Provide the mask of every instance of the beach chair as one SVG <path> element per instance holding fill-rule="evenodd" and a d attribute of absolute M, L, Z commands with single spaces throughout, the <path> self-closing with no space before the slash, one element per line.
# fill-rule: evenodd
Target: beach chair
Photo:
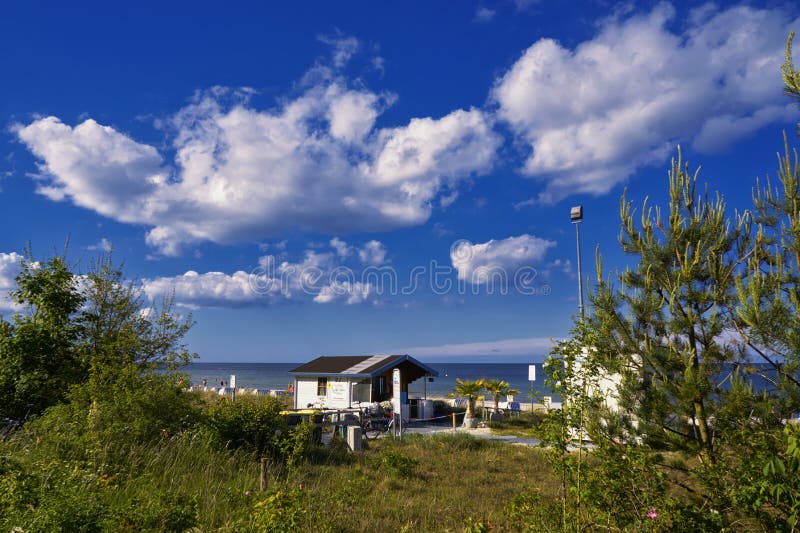
<path fill-rule="evenodd" d="M 466 408 L 467 406 L 468 400 L 465 398 L 457 397 L 459 398 L 452 398 L 451 403 L 452 407 L 461 409 L 462 408 Z"/>

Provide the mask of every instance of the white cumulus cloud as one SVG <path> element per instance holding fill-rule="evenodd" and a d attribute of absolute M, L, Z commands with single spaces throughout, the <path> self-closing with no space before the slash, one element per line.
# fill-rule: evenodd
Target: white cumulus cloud
<path fill-rule="evenodd" d="M 458 241 L 451 247 L 450 257 L 452 265 L 457 271 L 458 279 L 477 285 L 489 282 L 495 274 L 505 275 L 506 280 L 513 279 L 514 271 L 521 267 L 529 267 L 541 261 L 544 257 L 548 249 L 555 246 L 556 242 L 530 235 L 524 234 L 519 236 L 498 240 L 492 239 L 487 242 L 474 244 L 466 240 Z"/>
<path fill-rule="evenodd" d="M 274 301 L 276 298 L 272 292 L 262 294 L 252 289 L 249 272 L 238 271 L 230 275 L 222 272 L 209 272 L 201 274 L 194 271 L 188 271 L 183 275 L 142 280 L 142 289 L 151 301 L 156 301 L 162 297 L 174 295 L 175 302 L 179 305 L 191 308 L 210 307 L 233 307 L 250 305 L 262 301 Z"/>
<path fill-rule="evenodd" d="M 87 249 L 93 251 L 102 251 L 107 253 L 112 251 L 113 247 L 112 243 L 108 239 L 104 237 L 98 243 L 88 246 Z"/>
<path fill-rule="evenodd" d="M 334 281 L 327 286 L 323 287 L 313 300 L 317 303 L 328 303 L 341 301 L 349 305 L 367 302 L 375 291 L 373 286 L 369 283 L 342 281 Z"/>
<path fill-rule="evenodd" d="M 55 117 L 45 117 L 37 120 L 26 126 L 17 125 L 13 128 L 21 141 L 41 160 L 39 181 L 37 191 L 53 200 L 58 201 L 68 198 L 78 205 L 123 222 L 140 222 L 140 210 L 157 190 L 158 186 L 166 177 L 161 157 L 155 148 L 135 142 L 125 135 L 108 126 L 102 126 L 90 118 L 73 128 L 63 123 Z"/>
<path fill-rule="evenodd" d="M 329 242 L 330 246 L 336 251 L 337 256 L 344 258 L 349 256 L 354 252 L 351 246 L 341 239 L 337 237 L 333 237 Z"/>
<path fill-rule="evenodd" d="M 160 277 L 142 280 L 142 289 L 151 301 L 156 301 L 160 298 L 174 296 L 176 304 L 187 308 L 238 307 L 261 305 L 269 306 L 292 301 L 311 301 L 318 303 L 342 302 L 346 304 L 375 303 L 377 295 L 373 283 L 357 279 L 359 273 L 341 265 L 338 260 L 344 258 L 340 253 L 306 250 L 301 261 L 281 261 L 276 255 L 266 255 L 259 258 L 258 266 L 249 272 L 240 270 L 230 274 L 222 272 L 211 272 L 201 273 L 189 271 L 181 275 Z M 353 249 L 343 241 L 335 238 L 330 242 L 333 248 L 346 248 L 351 255 Z"/>
<path fill-rule="evenodd" d="M 384 244 L 376 240 L 371 240 L 364 245 L 362 249 L 360 249 L 358 253 L 360 261 L 365 264 L 376 266 L 381 265 L 386 262 L 386 256 L 387 250 Z"/>
<path fill-rule="evenodd" d="M 742 5 L 722 10 L 711 7 L 695 10 L 681 33 L 673 33 L 666 25 L 675 17 L 672 6 L 663 2 L 647 14 L 607 20 L 594 38 L 569 49 L 550 39 L 538 40 L 495 84 L 491 96 L 498 105 L 498 116 L 533 149 L 524 166 L 523 173 L 547 183 L 539 201 L 555 201 L 573 193 L 603 194 L 630 176 L 638 167 L 663 160 L 679 142 L 692 142 L 697 150 L 717 150 L 769 123 L 795 116 L 782 94 L 777 74 L 783 58 L 783 48 L 789 29 L 800 26 L 800 19 L 792 20 L 780 9 L 757 9 Z"/>
<path fill-rule="evenodd" d="M 426 223 L 438 196 L 473 175 L 490 171 L 500 141 L 488 116 L 478 109 L 457 110 L 441 117 L 412 118 L 405 126 L 377 128 L 374 121 L 394 99 L 393 95 L 349 88 L 346 79 L 321 69 L 315 82 L 294 98 L 282 99 L 274 109 L 256 109 L 248 104 L 249 91 L 233 91 L 217 88 L 199 94 L 167 122 L 175 155 L 170 163 L 155 147 L 140 143 L 120 131 L 89 119 L 73 127 L 54 116 L 15 126 L 16 135 L 40 159 L 39 192 L 54 200 L 67 200 L 115 220 L 150 227 L 145 240 L 165 255 L 178 255 L 185 244 L 204 241 L 220 243 L 245 242 L 280 236 L 291 230 L 336 234 L 358 231 L 381 231 Z M 341 43 L 342 62 L 352 45 Z"/>

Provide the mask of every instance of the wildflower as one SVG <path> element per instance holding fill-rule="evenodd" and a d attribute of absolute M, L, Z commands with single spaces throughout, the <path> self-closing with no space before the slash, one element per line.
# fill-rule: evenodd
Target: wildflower
<path fill-rule="evenodd" d="M 245 495 L 248 496 L 252 495 L 252 491 L 251 490 L 247 490 L 246 492 L 245 490 Z"/>
<path fill-rule="evenodd" d="M 646 514 L 646 518 L 651 519 L 655 519 L 659 516 L 655 507 L 651 507 L 647 513 Z"/>

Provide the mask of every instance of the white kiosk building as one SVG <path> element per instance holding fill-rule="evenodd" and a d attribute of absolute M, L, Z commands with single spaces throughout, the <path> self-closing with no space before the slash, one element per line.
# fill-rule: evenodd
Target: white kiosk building
<path fill-rule="evenodd" d="M 313 407 L 340 409 L 350 408 L 359 402 L 368 403 L 393 400 L 393 371 L 400 369 L 400 403 L 405 411 L 408 402 L 408 384 L 422 378 L 438 377 L 438 372 L 408 355 L 368 355 L 364 356 L 322 356 L 288 371 L 294 379 L 294 409 Z M 423 408 L 417 408 L 417 418 L 422 418 L 428 415 Z"/>

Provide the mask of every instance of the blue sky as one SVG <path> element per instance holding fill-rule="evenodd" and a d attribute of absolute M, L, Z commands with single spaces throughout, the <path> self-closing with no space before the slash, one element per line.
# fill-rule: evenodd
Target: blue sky
<path fill-rule="evenodd" d="M 585 278 L 594 275 L 594 249 L 600 249 L 607 269 L 623 268 L 628 260 L 617 250 L 619 196 L 626 187 L 630 199 L 664 201 L 668 164 L 679 143 L 692 167 L 702 165 L 701 179 L 724 194 L 731 209 L 747 209 L 756 177 L 773 176 L 784 129 L 792 135 L 799 114 L 782 93 L 779 69 L 788 30 L 800 30 L 800 9 L 792 2 L 721 4 L 516 2 L 307 3 L 302 6 L 238 3 L 223 10 L 211 3 L 137 3 L 126 8 L 102 3 L 13 2 L 4 4 L 0 25 L 0 113 L 3 126 L 0 136 L 0 290 L 8 290 L 27 242 L 39 258 L 60 250 L 69 237 L 69 256 L 81 265 L 108 248 L 154 302 L 172 292 L 181 312 L 192 312 L 197 324 L 187 340 L 203 361 L 301 361 L 319 355 L 407 352 L 426 361 L 540 361 L 553 338 L 565 337 L 578 307 L 575 236 L 568 209 L 580 203 L 586 209 L 582 233 Z M 3 298 L 0 313 L 11 314 L 14 306 Z"/>

